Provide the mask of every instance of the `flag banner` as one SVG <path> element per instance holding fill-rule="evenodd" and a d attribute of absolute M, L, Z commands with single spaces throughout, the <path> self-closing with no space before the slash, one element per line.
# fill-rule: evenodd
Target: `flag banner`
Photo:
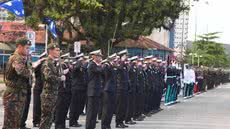
<path fill-rule="evenodd" d="M 13 0 L 9 1 L 0 3 L 0 7 L 5 9 L 11 12 L 17 16 L 20 17 L 24 17 L 24 8 L 22 0 Z"/>
<path fill-rule="evenodd" d="M 44 21 L 48 26 L 49 31 L 50 31 L 54 38 L 57 38 L 58 36 L 56 30 L 56 25 L 55 21 L 50 18 L 49 19 L 48 17 L 44 19 Z"/>

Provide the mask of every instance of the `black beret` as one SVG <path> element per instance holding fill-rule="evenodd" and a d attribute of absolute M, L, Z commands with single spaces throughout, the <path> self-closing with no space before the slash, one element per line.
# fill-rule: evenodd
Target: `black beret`
<path fill-rule="evenodd" d="M 52 43 L 48 45 L 47 48 L 48 50 L 52 49 L 59 48 L 59 45 Z"/>
<path fill-rule="evenodd" d="M 23 46 L 27 45 L 31 45 L 31 41 L 25 38 L 20 38 L 16 40 L 16 45 L 22 45 Z"/>

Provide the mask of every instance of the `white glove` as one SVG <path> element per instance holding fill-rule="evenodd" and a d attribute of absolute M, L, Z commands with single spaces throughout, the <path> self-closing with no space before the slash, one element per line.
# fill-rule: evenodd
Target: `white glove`
<path fill-rule="evenodd" d="M 33 73 L 32 69 L 28 70 L 30 71 L 30 74 L 32 77 Z"/>
<path fill-rule="evenodd" d="M 61 76 L 61 81 L 65 81 L 66 80 L 66 76 L 64 75 Z"/>
<path fill-rule="evenodd" d="M 33 68 L 37 68 L 37 66 L 41 64 L 41 62 L 45 60 L 45 58 L 41 58 L 43 59 L 40 59 L 37 61 L 33 63 L 32 62 L 32 66 Z"/>
<path fill-rule="evenodd" d="M 69 71 L 69 69 L 65 69 L 67 70 L 63 70 L 63 73 L 66 75 Z"/>

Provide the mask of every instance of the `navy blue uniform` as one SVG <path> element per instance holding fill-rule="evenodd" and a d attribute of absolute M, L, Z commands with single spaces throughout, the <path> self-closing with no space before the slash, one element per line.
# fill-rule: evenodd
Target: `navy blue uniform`
<path fill-rule="evenodd" d="M 72 91 L 71 89 L 72 95 L 70 109 L 70 114 L 69 112 L 70 120 L 70 126 L 74 126 L 78 125 L 78 121 L 79 117 L 83 111 L 86 103 L 87 93 L 86 94 L 87 88 L 87 68 L 86 64 L 82 64 L 81 62 L 78 62 L 74 67 L 72 75 L 73 80 L 72 81 Z"/>
<path fill-rule="evenodd" d="M 114 105 L 116 97 L 115 98 L 116 92 L 116 84 L 117 68 L 114 67 L 110 64 L 105 64 L 104 71 L 104 80 L 103 95 L 103 99 L 102 116 L 101 123 L 102 129 L 104 129 L 111 128 L 110 124 L 111 124 L 112 119 L 115 108 L 115 105 Z"/>
<path fill-rule="evenodd" d="M 87 108 L 86 125 L 86 129 L 94 129 L 96 125 L 96 119 L 99 107 L 100 95 L 101 97 L 102 89 L 102 75 L 103 69 L 102 67 L 97 65 L 94 61 L 90 61 L 92 62 L 89 62 L 87 71 L 88 75 L 88 81 L 87 94 L 88 98 L 87 103 Z"/>

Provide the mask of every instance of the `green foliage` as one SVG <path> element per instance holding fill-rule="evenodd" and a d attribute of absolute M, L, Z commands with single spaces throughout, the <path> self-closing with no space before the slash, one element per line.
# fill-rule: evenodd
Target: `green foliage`
<path fill-rule="evenodd" d="M 16 17 L 16 16 L 9 12 L 8 15 L 7 20 L 12 21 L 14 21 Z"/>
<path fill-rule="evenodd" d="M 62 32 L 65 31 L 69 32 L 70 36 L 70 39 L 61 38 L 61 40 L 71 43 L 77 40 L 83 39 L 87 39 L 95 42 L 97 47 L 104 49 L 107 47 L 108 40 L 114 38 L 120 40 L 127 38 L 133 38 L 137 37 L 141 35 L 149 35 L 154 28 L 160 28 L 171 29 L 175 21 L 179 16 L 180 12 L 189 8 L 183 4 L 182 0 L 67 0 L 24 0 L 26 16 L 26 20 L 27 24 L 35 28 L 42 19 L 47 16 L 52 18 L 56 20 L 59 28 Z"/>
<path fill-rule="evenodd" d="M 181 0 L 140 0 L 116 0 L 106 1 L 101 0 L 100 2 L 103 6 L 103 10 L 92 11 L 84 12 L 80 16 L 80 18 L 82 25 L 86 30 L 89 37 L 101 46 L 99 47 L 106 46 L 108 40 L 114 37 L 115 35 L 115 39 L 121 40 L 128 38 L 135 38 L 141 35 L 147 35 L 151 34 L 151 33 L 154 28 L 159 28 L 163 27 L 166 29 L 170 29 L 174 23 L 177 18 L 179 17 L 179 13 L 183 10 L 187 9 L 182 3 L 181 5 Z M 116 29 L 116 34 L 115 32 Z"/>
<path fill-rule="evenodd" d="M 215 33 L 210 33 L 199 36 L 201 38 L 198 41 L 193 43 L 193 48 L 186 53 L 187 57 L 187 61 L 189 61 L 190 63 L 192 56 L 191 58 L 191 54 L 189 57 L 189 53 L 195 53 L 199 56 L 202 55 L 202 57 L 200 61 L 202 65 L 210 67 L 218 68 L 221 67 L 229 67 L 230 65 L 230 58 L 225 52 L 225 48 L 219 43 L 215 42 L 215 39 L 219 38 L 218 34 L 221 34 L 218 32 L 213 32 Z M 195 60 L 195 64 L 197 64 L 197 58 L 195 57 L 194 56 Z"/>

